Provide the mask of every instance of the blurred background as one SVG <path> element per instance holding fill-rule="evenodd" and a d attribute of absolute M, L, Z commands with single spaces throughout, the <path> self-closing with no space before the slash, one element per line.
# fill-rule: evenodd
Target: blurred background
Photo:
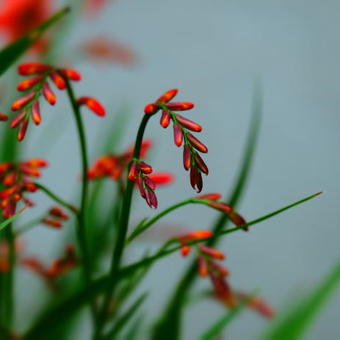
<path fill-rule="evenodd" d="M 234 233 L 224 238 L 219 248 L 227 254 L 226 266 L 232 271 L 230 282 L 235 288 L 250 291 L 257 290 L 280 312 L 323 277 L 340 258 L 339 241 L 340 160 L 339 156 L 340 130 L 339 62 L 340 58 L 339 15 L 340 5 L 339 1 L 287 1 L 175 0 L 171 1 L 147 0 L 108 0 L 105 9 L 92 16 L 85 16 L 74 24 L 62 48 L 56 52 L 64 63 L 70 63 L 83 74 L 83 81 L 76 85 L 76 94 L 96 96 L 107 108 L 108 114 L 104 120 L 84 112 L 92 162 L 98 155 L 96 148 L 103 134 L 117 117 L 126 117 L 128 125 L 115 152 L 122 152 L 134 139 L 144 106 L 166 90 L 176 87 L 180 89 L 178 100 L 195 102 L 196 108 L 185 115 L 204 126 L 200 138 L 210 148 L 206 159 L 211 173 L 204 180 L 204 192 L 228 193 L 237 175 L 250 123 L 255 79 L 260 79 L 263 90 L 263 117 L 259 142 L 249 184 L 238 209 L 249 221 L 317 191 L 325 191 L 322 196 L 254 227 L 249 233 Z M 74 180 L 79 178 L 78 142 L 73 123 L 65 111 L 68 104 L 64 94 L 58 93 L 59 105 L 52 109 L 46 105 L 41 128 L 30 126 L 29 137 L 24 141 L 25 158 L 47 157 L 51 164 L 41 180 L 65 198 L 73 198 L 79 184 Z M 177 181 L 172 185 L 158 190 L 160 210 L 193 194 L 186 172 L 182 169 L 182 151 L 173 145 L 172 130 L 164 130 L 154 118 L 146 133 L 155 142 L 149 158 L 155 170 L 173 172 Z M 156 318 L 189 261 L 175 254 L 158 263 L 144 281 L 140 290 L 150 290 L 151 294 L 146 302 L 148 319 Z M 175 230 L 208 229 L 217 214 L 212 211 L 195 206 L 175 212 L 154 228 L 160 231 L 145 236 L 128 256 L 127 261 L 146 248 L 156 246 Z M 184 339 L 196 339 L 224 310 L 212 300 L 193 305 L 186 313 Z M 340 292 L 337 293 L 310 330 L 307 339 L 339 339 Z M 102 36 L 108 37 L 117 43 L 122 54 L 115 62 L 82 57 L 77 49 L 81 42 Z M 266 328 L 268 321 L 247 310 L 230 326 L 228 339 L 255 339 Z M 59 232 L 39 227 L 27 235 L 27 247 L 32 253 L 42 254 L 47 259 L 55 254 L 55 241 Z M 32 297 L 26 293 L 32 289 L 38 291 L 44 286 L 31 273 L 18 274 L 33 285 L 17 286 L 20 299 L 30 307 Z M 131 223 L 136 223 L 142 218 L 153 214 L 143 200 L 136 196 Z M 51 204 L 41 195 L 37 197 L 38 207 L 28 212 L 33 216 Z M 209 279 L 200 279 L 198 287 L 209 287 Z M 22 318 L 28 311 L 28 307 L 17 311 Z"/>

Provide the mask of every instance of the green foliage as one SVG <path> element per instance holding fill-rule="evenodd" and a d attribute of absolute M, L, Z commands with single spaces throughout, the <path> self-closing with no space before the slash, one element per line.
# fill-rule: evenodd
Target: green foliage
<path fill-rule="evenodd" d="M 295 307 L 282 314 L 278 321 L 272 326 L 269 329 L 261 339 L 266 340 L 298 340 L 302 339 L 306 332 L 311 327 L 314 320 L 323 307 L 327 302 L 332 294 L 339 288 L 340 282 L 340 262 L 338 262 L 331 270 L 327 276 L 321 280 L 319 284 L 308 294 L 299 301 L 295 301 Z"/>

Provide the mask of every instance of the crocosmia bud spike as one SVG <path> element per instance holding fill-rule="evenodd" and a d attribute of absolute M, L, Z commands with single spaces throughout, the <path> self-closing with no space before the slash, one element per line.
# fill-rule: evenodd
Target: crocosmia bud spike
<path fill-rule="evenodd" d="M 85 105 L 98 116 L 105 116 L 106 112 L 104 107 L 103 106 L 99 101 L 94 98 L 90 97 L 82 97 L 77 100 L 77 101 L 79 105 Z"/>

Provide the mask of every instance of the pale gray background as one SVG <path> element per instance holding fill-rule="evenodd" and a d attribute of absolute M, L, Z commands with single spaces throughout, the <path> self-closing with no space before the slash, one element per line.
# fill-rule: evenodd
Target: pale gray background
<path fill-rule="evenodd" d="M 211 172 L 205 180 L 205 192 L 226 191 L 231 188 L 243 149 L 250 116 L 253 80 L 256 75 L 261 75 L 264 89 L 264 115 L 260 140 L 250 184 L 240 208 L 241 212 L 249 219 L 253 219 L 312 193 L 323 190 L 325 195 L 257 226 L 249 233 L 236 233 L 226 239 L 220 247 L 228 256 L 226 264 L 232 273 L 231 282 L 234 287 L 251 291 L 260 288 L 262 294 L 278 309 L 290 304 L 295 297 L 313 286 L 340 258 L 339 202 L 340 182 L 339 176 L 340 106 L 339 88 L 340 70 L 339 1 L 282 1 L 174 0 L 170 1 L 150 0 L 121 0 L 112 2 L 97 20 L 88 19 L 77 26 L 68 43 L 70 49 L 77 41 L 103 32 L 131 46 L 139 56 L 138 64 L 130 70 L 115 66 L 97 66 L 85 61 L 79 62 L 74 66 L 84 74 L 84 80 L 77 87 L 77 94 L 89 94 L 98 98 L 109 108 L 106 120 L 110 120 L 121 107 L 126 105 L 131 113 L 131 123 L 122 143 L 122 150 L 132 141 L 145 104 L 166 90 L 177 86 L 181 91 L 177 99 L 192 101 L 196 104 L 196 109 L 187 115 L 203 125 L 202 139 L 209 147 L 209 154 L 206 158 Z M 66 102 L 63 94 L 59 94 L 61 104 L 54 109 L 47 109 L 42 126 L 31 130 L 31 141 L 26 144 L 29 156 L 47 156 L 53 161 L 43 180 L 65 197 L 72 197 L 75 187 L 74 180 L 79 172 L 77 137 L 74 132 L 73 121 L 65 124 L 67 113 L 61 108 Z M 158 142 L 151 161 L 155 169 L 173 171 L 176 176 L 176 185 L 159 190 L 160 209 L 192 194 L 187 175 L 181 166 L 181 152 L 173 144 L 171 130 L 162 130 L 155 119 L 146 133 Z M 176 254 L 158 264 L 143 285 L 152 292 L 146 306 L 150 317 L 158 314 L 187 261 Z M 340 295 L 336 295 L 310 331 L 307 339 L 338 339 L 340 335 L 339 314 Z M 211 324 L 215 317 L 221 315 L 223 309 L 211 302 L 205 302 L 191 309 L 186 318 L 185 339 L 194 339 Z M 195 207 L 172 214 L 166 222 L 192 229 L 209 228 L 214 214 L 211 210 Z M 230 328 L 229 339 L 254 339 L 267 326 L 266 322 L 252 312 L 245 312 Z M 40 228 L 29 236 L 37 254 L 43 238 L 45 250 L 49 253 L 57 233 Z M 106 121 L 84 112 L 90 140 L 94 142 Z M 132 222 L 151 213 L 142 200 L 138 199 Z M 46 135 L 47 125 L 51 136 L 59 140 L 53 148 L 46 148 L 39 138 Z M 148 241 L 140 247 L 154 246 L 155 241 Z M 201 287 L 208 287 L 208 280 L 201 280 Z"/>

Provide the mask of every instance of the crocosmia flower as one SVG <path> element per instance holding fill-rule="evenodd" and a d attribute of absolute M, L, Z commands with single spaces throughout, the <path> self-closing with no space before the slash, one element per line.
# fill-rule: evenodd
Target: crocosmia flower
<path fill-rule="evenodd" d="M 154 102 L 146 105 L 144 109 L 145 114 L 154 114 L 161 110 L 162 112 L 160 120 L 160 124 L 163 128 L 167 128 L 172 121 L 173 125 L 173 130 L 174 144 L 179 147 L 183 146 L 183 165 L 186 171 L 190 171 L 190 182 L 192 187 L 199 192 L 202 190 L 203 186 L 202 173 L 208 175 L 209 171 L 206 164 L 199 153 L 208 153 L 208 148 L 203 143 L 192 134 L 194 132 L 201 132 L 202 128 L 200 125 L 175 112 L 176 111 L 185 111 L 193 108 L 194 104 L 190 102 L 170 102 L 177 95 L 178 91 L 177 89 L 173 89 L 166 92 Z"/>
<path fill-rule="evenodd" d="M 9 218 L 15 214 L 17 203 L 22 200 L 27 206 L 32 206 L 34 203 L 24 196 L 26 192 L 30 193 L 35 192 L 37 188 L 32 181 L 32 179 L 41 177 L 40 168 L 46 167 L 48 163 L 44 160 L 40 159 L 32 159 L 30 160 L 17 163 L 12 162 L 2 163 L 0 165 L 0 181 L 4 188 L 4 189 L 0 191 L 0 207 L 2 210 L 2 214 L 4 218 Z"/>
<path fill-rule="evenodd" d="M 18 128 L 18 132 L 17 137 L 20 142 L 25 138 L 30 119 L 37 125 L 41 124 L 42 119 L 39 100 L 42 96 L 48 104 L 54 106 L 58 100 L 55 93 L 51 86 L 52 83 L 57 89 L 62 90 L 66 89 L 68 80 L 73 81 L 81 81 L 81 74 L 71 68 L 56 68 L 50 65 L 38 62 L 28 62 L 18 66 L 18 73 L 23 76 L 29 76 L 17 85 L 17 90 L 25 93 L 24 95 L 13 102 L 11 107 L 12 111 L 18 112 L 10 123 L 10 128 Z M 78 106 L 85 105 L 96 114 L 100 116 L 105 116 L 105 109 L 97 100 L 91 97 L 81 97 L 77 100 Z"/>

